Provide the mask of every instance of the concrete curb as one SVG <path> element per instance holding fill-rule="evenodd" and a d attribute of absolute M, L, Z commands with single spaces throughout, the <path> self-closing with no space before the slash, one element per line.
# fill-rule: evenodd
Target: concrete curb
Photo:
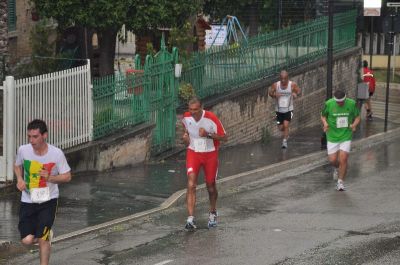
<path fill-rule="evenodd" d="M 293 171 L 289 174 L 285 174 L 293 176 L 309 171 L 317 167 L 328 163 L 326 156 L 326 151 L 324 150 L 292 159 L 238 174 L 234 175 L 218 180 L 218 188 L 220 192 L 228 192 L 240 185 L 268 178 L 272 182 L 281 180 L 285 178 L 284 174 L 280 174 L 285 171 Z M 185 200 L 186 190 L 179 190 L 173 194 L 158 207 L 128 216 L 79 230 L 59 236 L 53 239 L 53 243 L 64 241 L 79 236 L 109 228 L 116 225 L 155 214 L 174 206 L 180 206 L 185 204 Z M 359 151 L 384 142 L 400 137 L 400 128 L 396 128 L 385 133 L 380 133 L 353 142 L 352 147 L 352 152 Z M 205 184 L 197 186 L 197 198 L 199 201 L 206 200 L 208 196 Z M 0 243 L 0 250 L 2 246 Z"/>

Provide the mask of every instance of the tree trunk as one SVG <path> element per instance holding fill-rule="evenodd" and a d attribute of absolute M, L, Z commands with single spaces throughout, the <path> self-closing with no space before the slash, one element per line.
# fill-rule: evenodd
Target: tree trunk
<path fill-rule="evenodd" d="M 98 42 L 99 46 L 98 53 L 98 64 L 99 68 L 98 72 L 99 76 L 104 76 L 114 74 L 114 62 L 116 42 L 116 38 L 118 31 L 117 29 L 107 29 L 98 31 Z"/>
<path fill-rule="evenodd" d="M 258 2 L 256 2 L 249 5 L 249 37 L 254 36 L 255 36 L 258 34 L 258 30 L 260 25 L 259 18 L 259 6 Z"/>

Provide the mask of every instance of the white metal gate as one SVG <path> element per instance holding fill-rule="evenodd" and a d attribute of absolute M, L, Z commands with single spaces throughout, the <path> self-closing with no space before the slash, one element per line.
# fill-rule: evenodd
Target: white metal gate
<path fill-rule="evenodd" d="M 2 151 L 0 154 L 0 181 L 4 182 L 5 180 L 6 182 L 6 163 L 5 159 L 6 145 L 5 147 L 6 142 L 5 137 L 5 130 L 6 126 L 5 125 L 6 122 L 5 117 L 5 98 L 3 86 L 0 85 L 0 93 L 4 94 L 3 95 L 3 102 L 0 102 L 1 105 L 2 103 L 3 109 L 3 116 L 1 117 L 3 121 L 3 128 L 0 128 L 1 131 L 2 129 L 2 136 L 3 138 L 1 139 L 2 143 Z"/>
<path fill-rule="evenodd" d="M 0 181 L 13 180 L 13 175 L 12 170 L 14 157 L 18 146 L 27 143 L 26 130 L 27 124 L 34 119 L 42 119 L 47 123 L 49 132 L 48 142 L 63 149 L 72 147 L 92 140 L 93 130 L 93 112 L 92 89 L 89 60 L 86 65 L 58 72 L 23 79 L 15 80 L 11 77 L 7 77 L 3 87 L 4 95 L 4 118 L 8 123 L 4 122 L 3 144 L 3 156 L 0 160 Z M 7 149 L 4 149 L 4 144 L 7 144 Z M 6 135 L 10 138 L 7 140 Z"/>

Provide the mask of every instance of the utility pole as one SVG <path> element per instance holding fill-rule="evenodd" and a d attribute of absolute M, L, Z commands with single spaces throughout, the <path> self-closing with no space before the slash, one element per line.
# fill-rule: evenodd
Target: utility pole
<path fill-rule="evenodd" d="M 387 7 L 396 8 L 396 13 L 391 10 L 390 14 L 389 25 L 388 35 L 389 33 L 388 49 L 387 70 L 386 90 L 385 109 L 385 111 L 384 132 L 387 132 L 388 114 L 389 97 L 390 85 L 390 77 L 391 59 L 391 55 L 394 49 L 394 41 L 395 29 L 394 20 L 397 13 L 397 8 L 400 7 L 400 3 L 387 2 Z"/>
<path fill-rule="evenodd" d="M 282 11 L 283 7 L 282 4 L 282 0 L 279 0 L 278 5 L 278 29 L 281 29 L 282 27 Z"/>
<path fill-rule="evenodd" d="M 332 80 L 333 72 L 333 12 L 334 12 L 333 8 L 333 4 L 334 4 L 333 0 L 328 0 L 328 35 L 327 56 L 327 87 L 326 98 L 328 99 L 332 98 L 332 84 L 333 84 Z"/>
<path fill-rule="evenodd" d="M 370 32 L 370 43 L 369 47 L 370 57 L 369 68 L 372 69 L 373 50 L 374 31 L 373 30 L 373 16 L 371 16 L 371 20 L 370 23 L 371 21 Z"/>
<path fill-rule="evenodd" d="M 333 62 L 333 19 L 334 13 L 333 4 L 334 4 L 333 0 L 328 0 L 328 33 L 327 54 L 327 81 L 326 98 L 327 100 L 331 98 L 332 98 L 332 90 Z M 322 133 L 321 142 L 321 147 L 322 149 L 326 149 L 327 144 L 327 140 L 326 133 L 324 132 Z"/>

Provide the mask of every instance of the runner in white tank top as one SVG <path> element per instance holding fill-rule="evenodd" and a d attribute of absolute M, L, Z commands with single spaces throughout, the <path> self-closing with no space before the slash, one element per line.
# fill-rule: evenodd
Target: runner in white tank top
<path fill-rule="evenodd" d="M 284 70 L 280 72 L 280 80 L 272 85 L 268 95 L 275 99 L 276 99 L 276 108 L 275 106 L 276 114 L 277 124 L 280 131 L 282 131 L 282 148 L 287 148 L 287 142 L 289 135 L 289 124 L 293 116 L 293 112 L 294 106 L 293 101 L 300 95 L 301 91 L 295 82 L 289 80 L 288 72 Z"/>

